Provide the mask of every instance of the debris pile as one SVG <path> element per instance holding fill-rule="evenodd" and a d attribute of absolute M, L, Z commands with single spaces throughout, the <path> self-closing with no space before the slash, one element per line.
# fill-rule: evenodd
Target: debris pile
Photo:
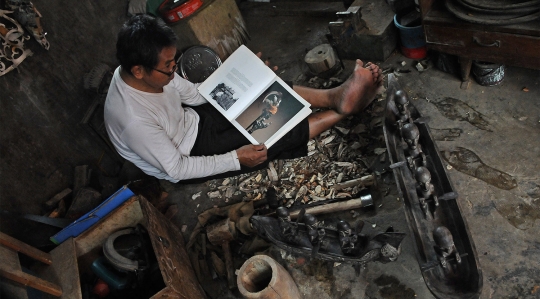
<path fill-rule="evenodd" d="M 300 158 L 287 160 L 279 160 L 270 162 L 267 169 L 224 179 L 213 180 L 209 182 L 210 190 L 206 195 L 211 199 L 224 198 L 227 203 L 232 196 L 240 197 L 245 201 L 257 201 L 265 198 L 266 191 L 270 188 L 275 188 L 279 205 L 290 207 L 294 205 L 309 204 L 326 200 L 353 198 L 368 186 L 373 185 L 375 180 L 370 166 L 377 160 L 384 161 L 386 153 L 382 133 L 375 133 L 381 125 L 379 114 L 384 104 L 378 100 L 368 109 L 362 113 L 372 114 L 367 117 L 361 115 L 349 117 L 333 128 L 326 131 L 308 142 L 308 156 Z M 370 123 L 364 123 L 360 120 L 370 120 Z M 199 193 L 192 196 L 198 197 Z"/>

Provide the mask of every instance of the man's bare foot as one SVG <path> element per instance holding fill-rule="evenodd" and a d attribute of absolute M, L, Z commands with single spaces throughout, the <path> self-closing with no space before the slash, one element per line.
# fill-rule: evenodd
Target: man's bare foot
<path fill-rule="evenodd" d="M 369 62 L 365 66 L 361 60 L 357 60 L 355 68 L 351 76 L 341 86 L 337 87 L 338 94 L 336 94 L 335 103 L 336 109 L 338 113 L 346 115 L 354 114 L 359 112 L 369 105 L 374 100 L 380 86 L 382 86 L 382 73 L 378 66 Z"/>

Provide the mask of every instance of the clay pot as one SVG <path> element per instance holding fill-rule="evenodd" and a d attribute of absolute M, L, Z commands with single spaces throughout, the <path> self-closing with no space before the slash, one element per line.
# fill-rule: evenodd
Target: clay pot
<path fill-rule="evenodd" d="M 237 280 L 238 289 L 245 299 L 295 299 L 303 298 L 294 281 L 287 271 L 271 257 L 264 255 L 255 255 L 249 259 L 243 264 L 238 273 Z"/>

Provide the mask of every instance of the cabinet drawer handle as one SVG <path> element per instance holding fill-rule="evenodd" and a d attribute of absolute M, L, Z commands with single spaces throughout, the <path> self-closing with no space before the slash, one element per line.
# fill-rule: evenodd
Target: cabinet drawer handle
<path fill-rule="evenodd" d="M 473 41 L 477 44 L 484 47 L 500 47 L 500 41 L 498 40 L 494 40 L 496 41 L 490 44 L 486 44 L 481 42 L 478 37 L 473 37 Z"/>

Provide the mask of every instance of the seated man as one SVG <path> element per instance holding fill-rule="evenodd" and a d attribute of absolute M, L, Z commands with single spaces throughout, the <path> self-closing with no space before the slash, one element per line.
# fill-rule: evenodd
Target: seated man
<path fill-rule="evenodd" d="M 197 92 L 198 84 L 190 83 L 175 72 L 178 67 L 175 62 L 176 48 L 176 35 L 163 21 L 146 15 L 138 15 L 131 18 L 119 32 L 116 47 L 120 66 L 116 69 L 108 91 L 104 113 L 106 129 L 111 140 L 119 154 L 149 175 L 174 182 L 193 182 L 230 176 L 265 168 L 270 160 L 294 158 L 307 155 L 307 141 L 328 129 L 349 115 L 361 111 L 374 99 L 377 89 L 382 83 L 382 76 L 378 67 L 370 62 L 366 66 L 358 59 L 354 72 L 345 83 L 332 89 L 322 90 L 298 86 L 291 87 L 314 107 L 331 109 L 312 114 L 300 123 L 269 149 L 262 145 L 253 145 L 226 119 Z"/>

